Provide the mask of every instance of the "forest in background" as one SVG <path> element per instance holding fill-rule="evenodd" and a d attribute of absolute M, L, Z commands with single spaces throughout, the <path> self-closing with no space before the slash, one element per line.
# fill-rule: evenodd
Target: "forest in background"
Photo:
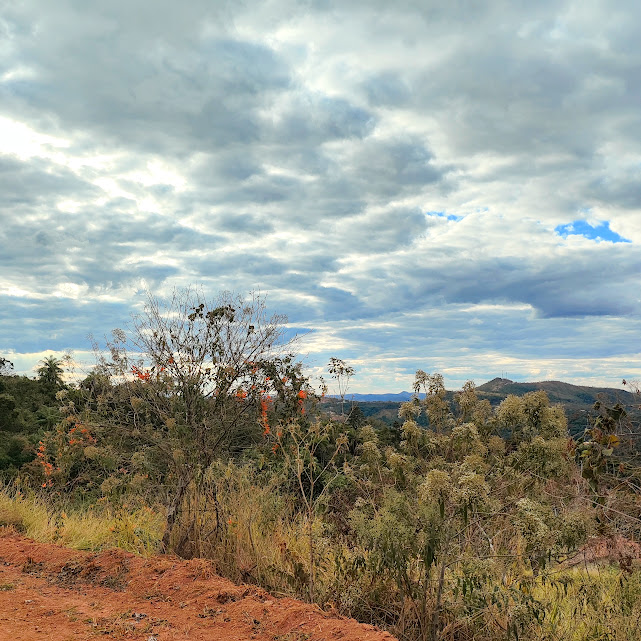
<path fill-rule="evenodd" d="M 283 341 L 285 318 L 267 315 L 263 299 L 224 294 L 212 302 L 188 289 L 164 303 L 151 298 L 128 332 L 116 330 L 98 355 L 96 369 L 76 386 L 63 384 L 63 364 L 52 357 L 41 364 L 37 379 L 15 376 L 4 358 L 0 381 L 0 463 L 5 483 L 0 498 L 0 525 L 41 538 L 92 549 L 115 545 L 146 554 L 166 552 L 212 559 L 220 573 L 237 581 L 258 583 L 278 594 L 291 594 L 383 628 L 408 641 L 483 639 L 637 639 L 641 612 L 641 511 L 635 395 L 593 403 L 581 431 L 569 431 L 565 411 L 541 389 L 506 394 L 500 401 L 470 382 L 456 393 L 446 392 L 441 374 L 418 371 L 413 384 L 414 398 L 397 406 L 395 423 L 366 416 L 363 406 L 345 400 L 352 369 L 340 359 L 332 359 L 328 373 L 343 398 L 327 400 L 327 384 L 313 387 L 296 358 L 294 346 Z"/>

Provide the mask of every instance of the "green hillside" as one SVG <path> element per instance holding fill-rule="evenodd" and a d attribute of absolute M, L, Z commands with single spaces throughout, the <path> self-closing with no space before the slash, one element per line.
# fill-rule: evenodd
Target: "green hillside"
<path fill-rule="evenodd" d="M 641 400 L 634 394 L 621 389 L 601 387 L 580 386 L 558 381 L 547 381 L 518 383 L 505 378 L 496 378 L 476 387 L 476 391 L 479 399 L 487 399 L 493 407 L 498 406 L 508 395 L 523 396 L 530 392 L 541 390 L 546 392 L 552 404 L 563 406 L 568 420 L 569 430 L 572 435 L 580 434 L 587 426 L 587 419 L 596 401 L 600 401 L 608 406 L 620 402 L 632 417 L 641 418 L 640 404 Z M 398 411 L 402 403 L 386 400 L 372 401 L 353 401 L 345 407 L 359 406 L 365 417 L 382 421 L 390 426 L 398 421 Z M 327 399 L 323 406 L 329 411 L 340 414 L 340 399 Z M 447 402 L 453 403 L 456 392 L 448 391 L 446 397 Z M 387 394 L 380 397 L 386 398 Z"/>

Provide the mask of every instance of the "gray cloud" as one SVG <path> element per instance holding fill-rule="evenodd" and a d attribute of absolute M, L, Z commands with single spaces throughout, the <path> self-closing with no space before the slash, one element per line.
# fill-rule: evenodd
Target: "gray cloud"
<path fill-rule="evenodd" d="M 357 361 L 363 389 L 398 389 L 415 367 L 448 369 L 453 381 L 498 374 L 496 368 L 512 367 L 523 376 L 552 376 L 594 381 L 598 369 L 606 376 L 638 376 L 636 326 L 640 312 L 636 279 L 641 263 L 639 167 L 641 163 L 639 93 L 641 10 L 636 2 L 585 5 L 576 1 L 448 4 L 407 0 L 397 4 L 364 2 L 191 2 L 183 7 L 167 2 L 110 2 L 100 7 L 29 0 L 9 3 L 0 14 L 0 351 L 31 354 L 47 349 L 86 348 L 85 335 L 119 325 L 140 302 L 144 286 L 161 295 L 180 285 L 199 284 L 207 291 L 259 289 L 301 329 L 314 329 L 309 344 L 311 367 L 334 354 Z M 631 243 L 612 244 L 554 232 L 575 220 L 603 221 Z"/>
<path fill-rule="evenodd" d="M 367 96 L 369 104 L 373 106 L 392 107 L 400 107 L 405 105 L 410 102 L 411 93 L 410 89 L 406 82 L 398 75 L 398 70 L 393 71 L 386 71 L 374 74 L 363 81 L 363 88 Z"/>
<path fill-rule="evenodd" d="M 28 208 L 44 202 L 50 203 L 73 195 L 82 198 L 89 198 L 97 192 L 91 184 L 80 179 L 72 172 L 61 167 L 37 160 L 28 163 L 20 161 L 14 157 L 6 155 L 0 155 L 0 206 L 7 211 L 11 208 Z"/>

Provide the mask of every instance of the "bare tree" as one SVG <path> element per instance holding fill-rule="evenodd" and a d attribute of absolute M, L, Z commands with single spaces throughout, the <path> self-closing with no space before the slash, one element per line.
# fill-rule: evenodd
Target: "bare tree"
<path fill-rule="evenodd" d="M 169 547 L 172 530 L 179 516 L 186 490 L 221 454 L 242 446 L 252 434 L 260 433 L 260 408 L 277 390 L 281 378 L 280 371 L 292 367 L 291 345 L 284 340 L 285 316 L 268 315 L 263 297 L 253 293 L 247 299 L 224 292 L 214 301 L 208 301 L 198 290 L 177 290 L 169 301 L 163 302 L 149 295 L 143 312 L 133 318 L 131 339 L 121 330 L 116 330 L 109 345 L 109 359 L 102 358 L 101 368 L 122 386 L 126 386 L 131 404 L 127 419 L 135 423 L 137 433 L 167 459 L 169 489 L 166 529 L 163 538 L 165 549 Z"/>
<path fill-rule="evenodd" d="M 344 416 L 344 401 L 347 390 L 349 386 L 349 382 L 355 371 L 353 367 L 346 365 L 345 361 L 331 356 L 328 366 L 328 370 L 331 376 L 336 379 L 341 400 L 341 416 Z"/>

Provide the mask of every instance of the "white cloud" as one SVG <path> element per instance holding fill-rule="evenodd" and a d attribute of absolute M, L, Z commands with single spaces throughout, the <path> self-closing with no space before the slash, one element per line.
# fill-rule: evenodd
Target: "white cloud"
<path fill-rule="evenodd" d="M 86 349 L 86 333 L 100 334 L 124 323 L 140 302 L 141 282 L 162 295 L 178 285 L 201 284 L 208 291 L 262 289 L 276 310 L 288 313 L 294 326 L 314 329 L 308 344 L 309 360 L 348 356 L 359 367 L 353 388 L 387 390 L 409 386 L 413 368 L 442 369 L 453 383 L 513 370 L 515 375 L 615 382 L 636 372 L 641 226 L 641 119 L 636 71 L 640 63 L 641 14 L 637 3 L 487 2 L 461 9 L 435 2 L 270 2 L 111 3 L 93 6 L 32 0 L 6 6 L 0 21 L 0 353 L 41 355 L 45 350 Z M 572 234 L 563 239 L 554 229 L 581 220 L 602 223 L 631 243 L 611 245 Z"/>

